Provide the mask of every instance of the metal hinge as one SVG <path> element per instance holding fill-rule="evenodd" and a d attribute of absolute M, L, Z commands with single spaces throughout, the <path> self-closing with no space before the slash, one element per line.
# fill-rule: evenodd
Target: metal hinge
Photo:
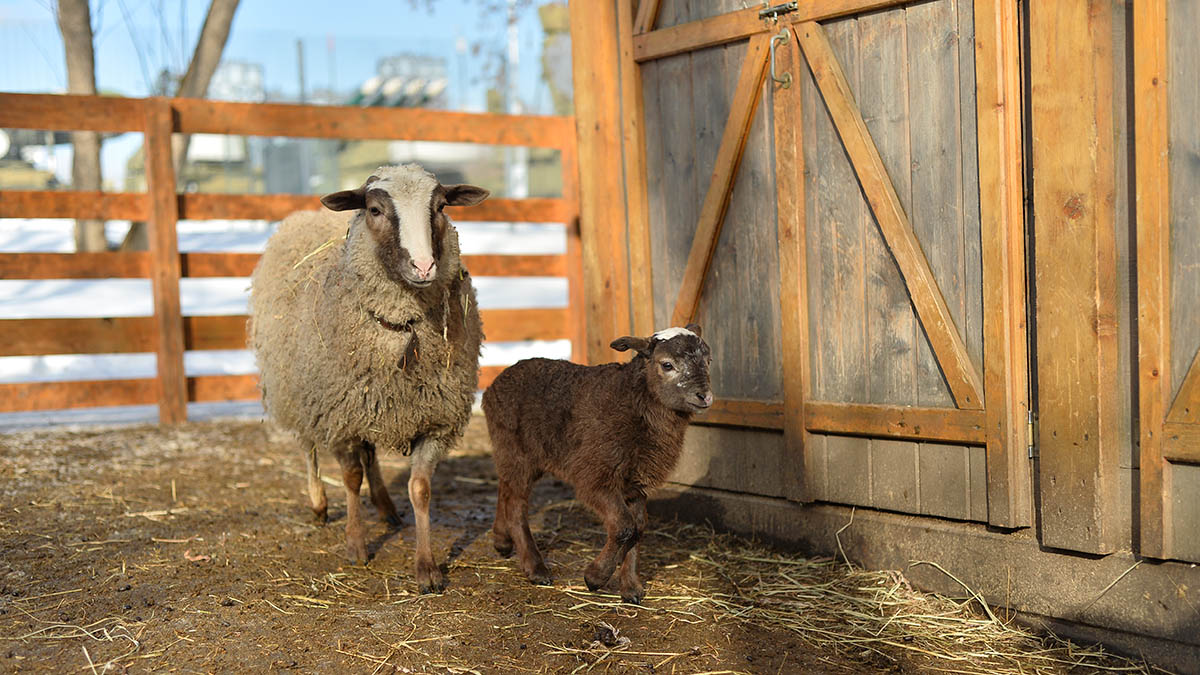
<path fill-rule="evenodd" d="M 1034 459 L 1037 455 L 1035 451 L 1036 445 L 1036 419 L 1033 411 L 1027 411 L 1027 441 L 1028 459 Z"/>
<path fill-rule="evenodd" d="M 763 20 L 775 20 L 785 14 L 797 11 L 798 7 L 798 2 L 787 2 L 772 6 L 765 6 L 759 13 L 759 18 Z"/>

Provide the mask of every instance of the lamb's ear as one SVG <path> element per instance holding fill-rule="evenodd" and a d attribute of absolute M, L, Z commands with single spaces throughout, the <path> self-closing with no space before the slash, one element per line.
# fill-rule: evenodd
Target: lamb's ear
<path fill-rule="evenodd" d="M 361 187 L 353 190 L 345 190 L 329 194 L 321 198 L 321 203 L 327 208 L 333 211 L 355 210 L 365 208 L 365 189 Z"/>
<path fill-rule="evenodd" d="M 485 200 L 491 194 L 488 190 L 475 186 L 467 184 L 456 184 L 454 185 L 444 186 L 446 203 L 451 206 L 470 206 L 475 205 Z"/>
<path fill-rule="evenodd" d="M 689 323 L 684 327 L 699 337 L 701 336 L 701 328 L 699 324 Z"/>
<path fill-rule="evenodd" d="M 641 354 L 648 355 L 651 343 L 651 339 L 631 336 L 626 336 L 613 341 L 609 346 L 616 351 L 623 352 L 632 349 Z"/>

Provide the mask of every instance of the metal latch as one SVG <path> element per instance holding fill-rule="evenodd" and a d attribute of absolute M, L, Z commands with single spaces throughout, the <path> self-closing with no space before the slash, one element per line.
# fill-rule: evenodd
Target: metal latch
<path fill-rule="evenodd" d="M 798 2 L 792 1 L 769 7 L 764 7 L 759 13 L 759 18 L 763 20 L 775 20 L 785 14 L 797 11 L 798 7 Z"/>
<path fill-rule="evenodd" d="M 1027 412 L 1027 440 L 1028 458 L 1031 459 L 1035 458 L 1036 430 L 1035 413 L 1031 410 Z"/>

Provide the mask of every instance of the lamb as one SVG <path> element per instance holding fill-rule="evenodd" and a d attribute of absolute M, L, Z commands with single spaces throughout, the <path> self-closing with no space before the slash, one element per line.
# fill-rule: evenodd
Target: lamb
<path fill-rule="evenodd" d="M 710 349 L 700 336 L 700 327 L 691 323 L 685 328 L 669 328 L 647 338 L 621 337 L 610 344 L 617 351 L 635 350 L 632 361 L 587 367 L 563 361 L 537 358 L 520 361 L 501 373 L 483 395 L 482 401 L 499 480 L 497 508 L 493 531 L 495 549 L 507 557 L 516 547 L 523 573 L 535 584 L 550 585 L 551 575 L 529 531 L 528 501 L 532 484 L 547 472 L 574 486 L 577 497 L 603 520 L 607 535 L 606 544 L 586 570 L 584 580 L 592 592 L 607 584 L 620 564 L 620 594 L 625 601 L 639 604 L 645 595 L 637 570 L 639 540 L 646 524 L 646 492 L 663 484 L 679 459 L 686 430 L 695 413 L 708 409 L 713 400 L 709 382 Z"/>
<path fill-rule="evenodd" d="M 468 423 L 477 385 L 482 328 L 470 275 L 461 263 L 457 232 L 442 209 L 447 205 L 477 205 L 490 193 L 473 185 L 441 185 L 433 175 L 412 164 L 380 167 L 359 188 L 329 194 L 320 200 L 330 211 L 295 212 L 286 218 L 271 238 L 253 274 L 248 332 L 260 372 L 260 384 L 268 416 L 298 436 L 307 458 L 308 490 L 314 515 L 322 524 L 327 518 L 327 502 L 318 467 L 318 448 L 330 448 L 340 463 L 347 496 L 346 552 L 350 561 L 365 564 L 368 557 L 358 495 L 365 472 L 376 510 L 394 527 L 401 521 L 380 473 L 376 452 L 398 451 L 412 456 L 408 490 L 417 531 L 415 575 L 421 593 L 442 591 L 446 581 L 434 562 L 429 537 L 430 480 L 435 467 Z"/>

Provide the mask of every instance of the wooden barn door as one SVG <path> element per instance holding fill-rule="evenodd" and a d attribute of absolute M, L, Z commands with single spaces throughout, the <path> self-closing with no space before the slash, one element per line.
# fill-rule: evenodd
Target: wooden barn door
<path fill-rule="evenodd" d="M 785 496 L 980 521 L 1013 528 L 1031 524 L 1025 305 L 1017 20 L 1014 3 L 997 0 L 939 0 L 911 4 L 873 0 L 802 3 L 775 17 L 760 19 L 759 8 L 699 12 L 674 0 L 618 1 L 622 71 L 623 109 L 633 320 L 638 333 L 695 319 L 716 324 L 720 368 L 738 372 L 733 398 L 715 382 L 719 403 L 708 420 L 736 426 L 782 429 L 788 457 L 779 471 L 792 478 Z M 766 134 L 771 156 L 764 172 L 758 150 L 744 167 L 747 140 Z M 688 204 L 683 182 L 704 185 L 699 205 Z M 778 275 L 767 283 L 747 283 L 767 267 Z"/>
<path fill-rule="evenodd" d="M 1195 122 L 1200 103 L 1200 45 L 1193 31 L 1200 20 L 1200 8 L 1189 0 L 1146 0 L 1134 3 L 1134 75 L 1137 208 L 1138 364 L 1140 391 L 1140 554 L 1155 557 L 1200 561 L 1200 540 L 1196 536 L 1200 515 L 1200 374 L 1200 186 L 1200 131 Z"/>

